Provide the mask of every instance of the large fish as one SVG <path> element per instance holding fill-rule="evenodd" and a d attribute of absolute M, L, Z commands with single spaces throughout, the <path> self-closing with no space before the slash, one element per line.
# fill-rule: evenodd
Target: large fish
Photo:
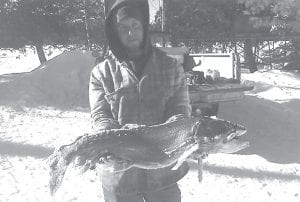
<path fill-rule="evenodd" d="M 116 163 L 120 169 L 110 171 L 115 172 L 124 171 L 132 167 L 136 167 L 146 169 L 156 169 L 174 165 L 172 169 L 176 169 L 192 154 L 205 154 L 222 152 L 225 153 L 233 153 L 248 147 L 249 143 L 240 141 L 236 138 L 246 133 L 245 127 L 224 120 L 205 117 L 191 117 L 189 118 L 182 118 L 178 120 L 158 125 L 146 126 L 140 126 L 128 129 L 124 128 L 118 129 L 104 130 L 96 134 L 86 134 L 77 138 L 74 142 L 68 145 L 63 145 L 58 149 L 49 157 L 50 169 L 50 186 L 51 194 L 54 194 L 60 186 L 67 168 L 69 164 L 77 159 L 77 164 L 83 167 L 87 167 L 93 165 L 105 164 L 106 168 L 116 168 Z M 105 158 L 110 156 L 110 161 Z"/>

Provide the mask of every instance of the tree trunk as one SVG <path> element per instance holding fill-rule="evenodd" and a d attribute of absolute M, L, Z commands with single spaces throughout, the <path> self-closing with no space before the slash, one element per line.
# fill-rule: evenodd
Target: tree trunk
<path fill-rule="evenodd" d="M 256 64 L 253 52 L 252 47 L 251 39 L 247 39 L 246 41 L 245 39 L 244 48 L 244 57 L 246 65 L 249 66 L 249 69 L 251 73 L 252 73 L 258 70 L 257 68 L 257 64 Z"/>
<path fill-rule="evenodd" d="M 84 18 L 86 37 L 86 39 L 87 43 L 86 41 L 87 50 L 90 51 L 91 49 L 90 39 L 89 28 L 89 21 L 88 10 L 88 6 L 86 0 L 84 0 Z"/>
<path fill-rule="evenodd" d="M 40 63 L 42 64 L 47 61 L 43 48 L 43 44 L 42 43 L 39 43 L 35 44 L 35 45 L 39 59 Z"/>

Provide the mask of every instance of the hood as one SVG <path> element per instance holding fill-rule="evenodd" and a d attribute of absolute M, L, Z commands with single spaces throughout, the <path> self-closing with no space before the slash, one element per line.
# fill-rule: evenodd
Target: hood
<path fill-rule="evenodd" d="M 135 7 L 140 10 L 145 14 L 144 19 L 144 23 L 145 27 L 144 32 L 144 40 L 142 46 L 142 51 L 146 52 L 148 47 L 149 41 L 148 33 L 149 25 L 149 7 L 148 0 L 105 0 L 105 17 L 106 15 L 105 24 L 105 32 L 109 47 L 111 51 L 117 59 L 122 60 L 127 60 L 128 58 L 127 52 L 123 49 L 119 39 L 113 29 L 112 24 L 112 16 L 120 7 L 133 5 Z"/>

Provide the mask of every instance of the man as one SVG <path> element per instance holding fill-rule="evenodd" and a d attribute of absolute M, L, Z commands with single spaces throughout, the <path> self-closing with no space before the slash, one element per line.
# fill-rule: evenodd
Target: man
<path fill-rule="evenodd" d="M 95 132 L 99 130 L 126 127 L 130 127 L 135 124 L 138 125 L 152 125 L 174 120 L 179 116 L 190 116 L 191 110 L 185 78 L 184 72 L 181 64 L 158 49 L 151 46 L 148 34 L 149 16 L 149 6 L 147 0 L 110 0 L 106 8 L 106 18 L 105 27 L 106 35 L 112 55 L 94 68 L 91 74 L 89 92 L 92 122 L 93 128 Z M 136 168 L 132 168 L 124 172 L 111 173 L 98 170 L 102 183 L 104 198 L 106 202 L 179 202 L 181 197 L 179 189 L 176 182 L 184 176 L 188 172 L 188 167 L 185 162 L 178 170 L 172 170 L 168 168 L 152 170 L 147 170 Z"/>

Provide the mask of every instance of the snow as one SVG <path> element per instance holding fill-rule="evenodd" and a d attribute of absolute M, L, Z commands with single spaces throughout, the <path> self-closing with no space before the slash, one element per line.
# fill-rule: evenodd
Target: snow
<path fill-rule="evenodd" d="M 95 60 L 90 52 L 77 50 L 70 52 L 65 52 L 57 56 L 34 69 L 27 70 L 31 68 L 26 67 L 26 73 L 18 73 L 2 75 L 0 78 L 0 83 L 3 83 L 0 89 L 0 93 L 5 95 L 0 102 L 4 100 L 8 101 L 9 100 L 13 102 L 17 101 L 27 105 L 39 105 L 60 107 L 84 106 L 88 106 L 88 82 L 91 70 L 95 64 Z M 10 67 L 14 65 L 6 65 Z"/>
<path fill-rule="evenodd" d="M 0 49 L 0 63 L 1 71 L 0 69 L 1 74 L 17 73 L 24 72 L 28 72 L 39 66 L 40 63 L 35 51 L 36 50 L 29 47 L 27 47 L 22 50 L 24 51 L 13 50 L 9 51 Z M 53 47 L 49 46 L 45 51 L 45 55 L 47 59 L 51 59 L 56 56 L 62 53 L 63 52 L 62 50 L 54 49 Z"/>
<path fill-rule="evenodd" d="M 89 72 L 93 65 L 94 61 L 89 52 L 75 51 L 62 53 L 37 68 L 36 54 L 29 54 L 19 59 L 7 54 L 12 57 L 0 57 L 0 185 L 0 201 L 58 201 L 103 201 L 100 179 L 92 170 L 82 175 L 78 170 L 70 168 L 61 187 L 54 197 L 50 196 L 48 184 L 49 178 L 49 170 L 46 159 L 56 146 L 70 142 L 80 135 L 90 131 L 90 122 L 89 111 L 86 97 Z M 247 92 L 242 100 L 231 102 L 221 103 L 219 117 L 244 125 L 248 128 L 248 132 L 243 139 L 250 141 L 250 147 L 235 154 L 218 154 L 210 155 L 204 161 L 203 180 L 200 184 L 197 180 L 197 167 L 196 162 L 190 160 L 191 171 L 179 182 L 182 193 L 182 202 L 199 201 L 273 201 L 300 201 L 300 109 L 300 73 L 271 70 L 242 75 L 242 83 L 249 83 L 255 86 L 254 90 Z M 4 75 L 12 72 L 30 72 L 23 74 L 14 74 Z M 19 82 L 13 82 L 13 78 L 18 78 Z"/>

